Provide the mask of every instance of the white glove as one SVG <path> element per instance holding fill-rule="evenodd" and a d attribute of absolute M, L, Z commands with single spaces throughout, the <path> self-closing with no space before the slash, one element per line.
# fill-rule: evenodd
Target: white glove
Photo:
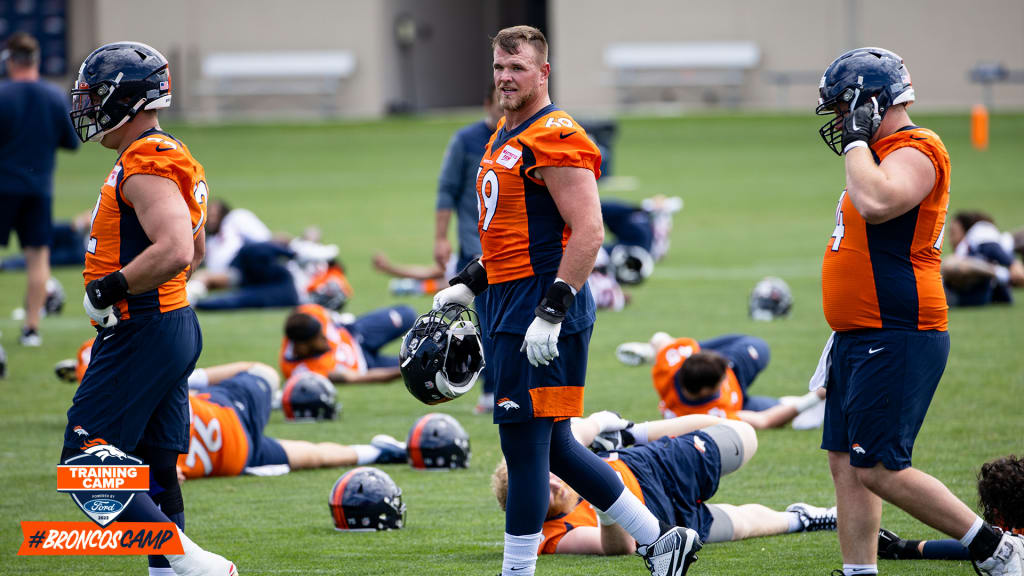
<path fill-rule="evenodd" d="M 433 301 L 433 310 L 438 310 L 444 306 L 451 303 L 456 303 L 468 307 L 473 302 L 475 295 L 471 289 L 465 284 L 460 283 L 442 290 L 435 294 Z"/>
<path fill-rule="evenodd" d="M 547 365 L 559 355 L 557 348 L 558 338 L 560 331 L 561 323 L 552 323 L 536 316 L 527 331 L 520 352 L 525 351 L 532 366 Z"/>
<path fill-rule="evenodd" d="M 115 326 L 119 322 L 113 305 L 100 309 L 94 307 L 89 298 L 88 294 L 86 294 L 83 301 L 83 306 L 88 316 L 99 325 L 104 328 Z"/>
<path fill-rule="evenodd" d="M 599 433 L 619 431 L 624 430 L 633 423 L 628 420 L 624 419 L 613 411 L 600 411 L 591 414 L 588 418 L 598 426 Z"/>

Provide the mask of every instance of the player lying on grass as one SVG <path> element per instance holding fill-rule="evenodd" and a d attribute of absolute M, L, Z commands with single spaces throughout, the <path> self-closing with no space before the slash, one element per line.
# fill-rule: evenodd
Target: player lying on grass
<path fill-rule="evenodd" d="M 649 342 L 629 342 L 621 344 L 616 351 L 618 359 L 625 364 L 634 366 L 651 363 L 653 384 L 660 397 L 659 409 L 666 418 L 691 414 L 707 414 L 746 422 L 758 429 L 778 427 L 795 420 L 799 414 L 807 414 L 793 423 L 795 428 L 815 428 L 822 425 L 824 390 L 806 393 L 802 396 L 777 398 L 749 395 L 748 390 L 756 378 L 768 365 L 771 351 L 764 340 L 752 336 L 726 335 L 700 342 L 690 338 L 674 338 L 663 332 L 654 333 Z"/>
<path fill-rule="evenodd" d="M 999 231 L 991 216 L 983 212 L 959 211 L 949 221 L 950 239 L 955 251 L 942 260 L 941 272 L 947 299 L 951 306 L 976 306 L 991 303 L 1013 303 L 1012 287 L 1024 286 L 1024 265 L 1015 257 L 1015 239 L 1010 233 Z"/>
<path fill-rule="evenodd" d="M 982 466 L 978 476 L 979 501 L 985 521 L 1006 531 L 1024 535 L 1024 459 L 1012 455 L 990 461 Z M 971 560 L 970 551 L 957 540 L 950 539 L 938 540 L 906 540 L 883 528 L 879 533 L 878 554 L 881 559 L 920 559 Z"/>
<path fill-rule="evenodd" d="M 802 503 L 793 504 L 783 513 L 758 504 L 735 505 L 707 502 L 717 490 L 721 477 L 737 470 L 750 460 L 757 448 L 756 431 L 746 423 L 704 415 L 691 415 L 665 420 L 639 423 L 629 427 L 627 435 L 636 441 L 635 445 L 599 454 L 622 478 L 625 484 L 663 523 L 693 527 L 704 542 L 721 542 L 794 532 L 834 529 L 836 524 L 835 508 L 825 509 Z M 549 484 L 550 503 L 538 553 L 621 555 L 634 553 L 636 544 L 623 528 L 598 512 L 552 473 Z M 572 432 L 579 442 L 589 446 L 600 434 L 620 430 L 631 424 L 610 412 L 598 412 L 586 418 L 572 420 Z M 505 508 L 507 492 L 507 469 L 502 461 L 492 476 L 492 489 L 501 507 Z"/>
<path fill-rule="evenodd" d="M 298 370 L 307 370 L 324 376 L 336 383 L 355 383 L 386 382 L 401 378 L 398 357 L 381 355 L 380 350 L 393 340 L 400 339 L 412 326 L 418 316 L 412 308 L 405 305 L 378 309 L 346 322 L 344 317 L 315 304 L 305 304 L 292 311 L 286 319 L 280 357 L 280 370 L 286 379 Z"/>
<path fill-rule="evenodd" d="M 236 362 L 195 370 L 189 378 L 190 429 L 189 452 L 179 456 L 177 464 L 179 481 L 207 476 L 232 476 L 247 474 L 267 476 L 284 474 L 294 469 L 327 468 L 371 464 L 403 463 L 407 461 L 405 445 L 390 436 L 381 434 L 374 436 L 369 445 L 343 445 L 331 442 L 314 443 L 300 440 L 275 439 L 264 435 L 263 431 L 269 420 L 273 398 L 280 387 L 279 377 L 273 367 L 257 362 Z M 58 364 L 57 373 L 63 380 L 75 381 L 75 372 L 83 373 L 89 362 L 92 338 L 80 348 L 76 360 L 66 360 Z"/>

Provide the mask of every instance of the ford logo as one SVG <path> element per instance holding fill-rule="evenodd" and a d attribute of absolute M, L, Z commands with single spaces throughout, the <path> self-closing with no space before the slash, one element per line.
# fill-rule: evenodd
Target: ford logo
<path fill-rule="evenodd" d="M 123 509 L 123 504 L 115 500 L 101 499 L 95 499 L 85 502 L 82 507 L 85 511 L 96 513 L 117 513 Z"/>

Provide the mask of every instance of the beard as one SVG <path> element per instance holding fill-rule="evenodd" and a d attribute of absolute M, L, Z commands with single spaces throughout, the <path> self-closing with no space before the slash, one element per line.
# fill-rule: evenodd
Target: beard
<path fill-rule="evenodd" d="M 506 111 L 515 112 L 523 108 L 526 104 L 534 99 L 536 92 L 536 88 L 532 88 L 528 91 L 518 90 L 514 95 L 507 95 L 500 93 L 500 101 L 502 109 Z"/>

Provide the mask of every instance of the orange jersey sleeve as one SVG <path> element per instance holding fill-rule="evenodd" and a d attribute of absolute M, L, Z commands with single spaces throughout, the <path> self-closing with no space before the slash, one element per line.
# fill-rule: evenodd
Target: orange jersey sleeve
<path fill-rule="evenodd" d="M 600 177 L 601 153 L 584 131 L 569 115 L 550 104 L 514 130 L 505 130 L 503 119 L 488 143 L 478 171 L 477 186 L 480 219 L 478 225 L 483 250 L 482 261 L 487 270 L 489 283 L 495 284 L 556 271 L 571 231 L 566 225 L 543 181 L 538 178 L 537 169 L 547 167 L 577 167 L 592 171 L 596 178 Z"/>
<path fill-rule="evenodd" d="M 296 308 L 297 312 L 311 315 L 319 321 L 329 345 L 329 350 L 318 356 L 299 359 L 294 357 L 293 345 L 287 338 L 283 338 L 280 356 L 280 364 L 283 377 L 287 380 L 299 367 L 327 377 L 338 365 L 359 374 L 367 372 L 368 366 L 360 345 L 351 333 L 343 327 L 334 325 L 329 312 L 324 308 L 315 304 L 305 304 Z"/>
<path fill-rule="evenodd" d="M 103 185 L 94 209 L 83 274 L 85 284 L 124 267 L 151 244 L 137 217 L 133 206 L 124 195 L 124 182 L 133 175 L 149 174 L 167 178 L 175 183 L 189 211 L 193 238 L 197 236 L 205 223 L 208 191 L 203 168 L 192 156 L 184 144 L 163 132 L 148 131 L 131 144 L 123 152 Z M 187 270 L 183 271 L 154 290 L 140 294 L 133 294 L 117 304 L 123 320 L 142 313 L 168 312 L 188 305 L 185 288 Z"/>
<path fill-rule="evenodd" d="M 726 380 L 718 396 L 711 400 L 698 404 L 684 402 L 676 385 L 675 377 L 687 358 L 700 350 L 699 342 L 690 338 L 679 338 L 659 351 L 652 369 L 652 379 L 654 387 L 659 396 L 659 410 L 666 418 L 694 414 L 706 414 L 738 420 L 738 412 L 742 409 L 743 401 L 742 389 L 732 369 L 727 369 Z"/>
<path fill-rule="evenodd" d="M 189 453 L 178 456 L 178 464 L 186 478 L 192 479 L 207 476 L 236 476 L 242 473 L 248 459 L 248 443 L 245 432 L 237 415 L 233 409 L 206 400 L 208 395 L 190 395 L 190 432 Z"/>
<path fill-rule="evenodd" d="M 91 357 L 91 353 L 95 338 L 95 336 L 85 341 L 80 347 L 76 355 L 76 362 L 75 369 L 77 381 L 81 382 L 88 367 Z"/>
<path fill-rule="evenodd" d="M 947 308 L 940 273 L 940 258 L 949 198 L 950 174 L 950 157 L 938 136 L 927 129 L 912 127 L 880 139 L 871 148 L 879 164 L 896 149 L 911 147 L 921 152 L 930 159 L 935 169 L 935 185 L 919 205 L 901 216 L 877 225 L 868 224 L 857 211 L 846 191 L 841 194 L 835 215 L 835 228 L 826 246 L 822 269 L 822 292 L 825 317 L 833 330 L 844 331 L 871 328 L 923 330 L 947 330 Z"/>

